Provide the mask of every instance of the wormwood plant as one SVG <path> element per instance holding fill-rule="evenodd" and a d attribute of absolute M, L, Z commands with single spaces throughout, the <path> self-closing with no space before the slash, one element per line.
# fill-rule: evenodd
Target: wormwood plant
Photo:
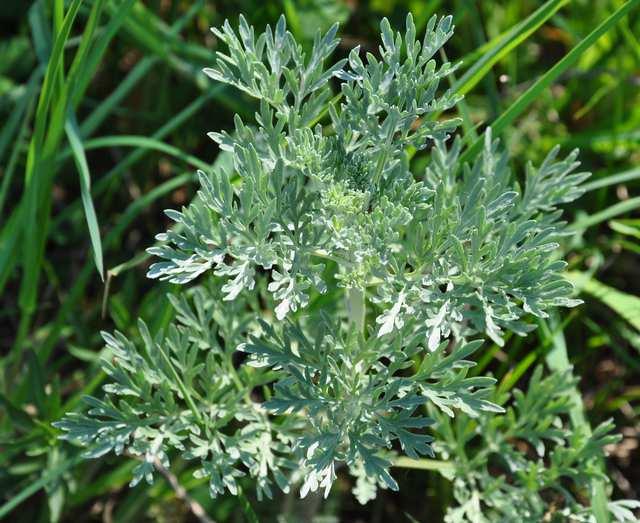
<path fill-rule="evenodd" d="M 432 414 L 437 421 L 439 439 L 436 445 L 441 456 L 452 460 L 455 465 L 453 469 L 444 473 L 453 481 L 453 494 L 459 506 L 447 509 L 445 522 L 532 522 L 554 521 L 586 522 L 595 521 L 588 500 L 589 492 L 584 488 L 594 477 L 606 480 L 594 458 L 601 455 L 603 447 L 618 441 L 618 437 L 610 434 L 614 427 L 611 421 L 605 421 L 588 434 L 584 426 L 573 429 L 568 424 L 571 408 L 571 392 L 577 383 L 570 372 L 558 372 L 543 378 L 542 367 L 537 367 L 532 376 L 527 391 L 514 390 L 507 412 L 494 416 L 482 415 L 475 419 L 462 414 L 454 419 L 432 410 Z M 635 522 L 633 511 L 640 503 L 630 500 L 618 500 L 607 504 L 613 520 Z M 506 395 L 498 400 L 502 403 L 508 400 Z"/>
<path fill-rule="evenodd" d="M 446 116 L 460 98 L 439 85 L 456 67 L 434 58 L 453 33 L 452 18 L 431 18 L 421 41 L 409 14 L 404 34 L 393 32 L 386 18 L 381 25 L 381 44 L 377 56 L 354 48 L 345 59 L 326 65 L 338 45 L 337 26 L 316 37 L 309 53 L 286 30 L 284 17 L 258 37 L 242 16 L 237 34 L 227 22 L 213 33 L 228 49 L 205 74 L 260 101 L 254 126 L 235 118 L 235 131 L 209 134 L 231 160 L 229 167 L 199 174 L 201 189 L 189 207 L 165 212 L 176 223 L 149 252 L 160 259 L 149 268 L 148 277 L 184 284 L 199 278 L 199 284 L 171 297 L 176 319 L 166 332 L 152 336 L 141 320 L 139 345 L 119 333 L 103 334 L 107 346 L 102 366 L 111 380 L 102 399 L 87 397 L 88 413 L 71 413 L 57 424 L 67 438 L 89 446 L 85 456 L 95 458 L 112 451 L 140 457 L 131 485 L 153 479 L 154 467 L 177 455 L 197 461 L 196 477 L 207 478 L 213 497 L 227 490 L 236 495 L 243 475 L 253 478 L 259 498 L 300 485 L 300 496 L 321 489 L 327 496 L 341 466 L 357 477 L 356 493 L 363 503 L 379 488 L 399 488 L 389 470 L 398 451 L 414 458 L 440 456 L 453 461 L 455 496 L 460 506 L 449 511 L 450 521 L 541 521 L 544 514 L 585 511 L 585 491 L 612 426 L 602 425 L 591 435 L 573 433 L 564 425 L 562 392 L 573 383 L 569 376 L 534 374 L 528 394 L 517 392 L 512 406 L 493 390 L 494 378 L 467 374 L 484 336 L 503 346 L 505 331 L 524 335 L 533 328 L 526 318 L 546 318 L 549 308 L 576 305 L 570 284 L 561 276 L 566 264 L 554 254 L 560 237 L 567 234 L 559 206 L 578 197 L 587 174 L 577 172 L 576 151 L 562 160 L 555 148 L 540 166 L 528 165 L 521 185 L 512 173 L 506 152 L 487 130 L 482 151 L 467 164 L 459 160 L 463 141 L 451 138 L 459 121 Z M 425 172 L 411 172 L 411 157 L 417 149 L 427 149 L 430 160 Z M 473 436 L 483 438 L 474 457 L 464 450 Z M 575 484 L 570 490 L 561 483 L 568 476 Z M 546 496 L 543 487 L 561 496 Z"/>

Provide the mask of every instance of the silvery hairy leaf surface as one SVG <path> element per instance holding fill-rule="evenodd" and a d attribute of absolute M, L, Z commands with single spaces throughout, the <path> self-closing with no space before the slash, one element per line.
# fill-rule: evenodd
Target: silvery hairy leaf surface
<path fill-rule="evenodd" d="M 199 174 L 200 192 L 186 208 L 165 211 L 173 224 L 148 251 L 156 258 L 147 276 L 183 285 L 172 301 L 176 317 L 168 329 L 154 338 L 141 321 L 139 343 L 119 333 L 103 334 L 108 351 L 102 365 L 110 380 L 102 399 L 86 398 L 87 412 L 70 414 L 57 424 L 66 438 L 86 444 L 88 457 L 127 453 L 140 458 L 132 482 L 152 481 L 156 462 L 168 467 L 176 455 L 197 463 L 196 476 L 208 480 L 211 494 L 238 493 L 240 477 L 252 477 L 259 498 L 296 488 L 301 496 L 320 490 L 327 496 L 340 472 L 353 474 L 357 499 L 366 503 L 381 489 L 398 489 L 391 468 L 397 457 L 450 459 L 456 506 L 448 510 L 448 521 L 542 521 L 555 500 L 541 491 L 558 487 L 567 475 L 581 489 L 596 472 L 595 461 L 612 438 L 609 423 L 586 435 L 566 429 L 567 400 L 562 393 L 573 384 L 571 376 L 534 374 L 527 392 L 496 393 L 494 378 L 475 374 L 473 356 L 486 340 L 502 347 L 508 332 L 525 337 L 551 309 L 578 305 L 556 249 L 567 231 L 560 206 L 579 197 L 587 174 L 579 171 L 576 150 L 564 155 L 555 147 L 541 165 L 528 165 L 525 173 L 513 172 L 507 150 L 488 128 L 480 152 L 468 161 L 461 161 L 464 139 L 452 114 L 461 97 L 446 88 L 457 64 L 442 61 L 440 51 L 453 34 L 452 17 L 433 17 L 419 36 L 410 14 L 403 31 L 396 31 L 383 19 L 377 52 L 338 50 L 338 26 L 317 35 L 310 50 L 302 47 L 287 30 L 284 18 L 258 35 L 242 16 L 236 30 L 228 22 L 213 31 L 221 49 L 205 75 L 257 100 L 254 122 L 235 117 L 233 130 L 210 132 L 228 166 Z M 561 492 L 563 511 L 587 521 L 582 503 L 568 492 Z M 474 459 L 460 454 L 474 436 L 486 441 Z M 427 169 L 417 171 L 410 160 L 418 149 L 428 155 Z M 610 508 L 624 514 L 625 503 Z"/>

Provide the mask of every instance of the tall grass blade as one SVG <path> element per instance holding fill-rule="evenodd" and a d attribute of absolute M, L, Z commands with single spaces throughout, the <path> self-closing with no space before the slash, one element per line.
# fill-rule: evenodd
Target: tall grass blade
<path fill-rule="evenodd" d="M 29 124 L 35 105 L 35 101 L 44 70 L 43 66 L 39 66 L 32 74 L 27 85 L 25 93 L 14 109 L 11 118 L 15 118 L 17 122 L 21 122 L 20 128 L 14 140 L 14 145 L 8 160 L 6 169 L 3 174 L 2 183 L 0 189 L 0 217 L 2 217 L 8 193 L 18 161 L 18 159 L 22 151 L 22 145 L 27 139 L 29 128 Z M 2 158 L 4 149 L 12 139 L 13 135 L 13 131 L 9 122 L 4 129 L 0 138 L 0 161 Z"/>
<path fill-rule="evenodd" d="M 181 186 L 197 180 L 197 175 L 191 172 L 177 176 L 159 185 L 144 195 L 132 202 L 124 211 L 117 222 L 105 237 L 104 244 L 106 249 L 113 248 L 117 243 L 128 226 L 132 223 L 135 218 L 155 201 Z M 64 322 L 68 319 L 80 299 L 88 283 L 91 272 L 91 265 L 85 264 L 59 310 L 45 339 L 38 349 L 38 356 L 43 365 L 47 362 L 64 326 Z M 145 252 L 145 260 L 149 255 Z"/>
<path fill-rule="evenodd" d="M 619 8 L 576 45 L 572 50 L 543 75 L 512 104 L 492 125 L 494 135 L 500 134 L 512 123 L 562 74 L 570 67 L 576 63 L 580 57 L 608 31 L 620 21 L 623 17 L 640 4 L 640 0 L 629 0 Z M 466 161 L 479 151 L 482 145 L 482 138 L 480 138 L 468 149 L 462 154 L 462 160 Z"/>
<path fill-rule="evenodd" d="M 68 9 L 59 32 L 56 36 L 49 61 L 36 111 L 34 131 L 29 151 L 25 176 L 25 193 L 18 212 L 22 215 L 17 225 L 24 225 L 25 244 L 23 260 L 23 277 L 20 289 L 19 302 L 21 309 L 30 315 L 35 308 L 38 284 L 44 247 L 51 197 L 49 189 L 50 181 L 49 165 L 46 166 L 45 135 L 50 148 L 54 147 L 62 130 L 63 122 L 64 100 L 58 100 L 51 116 L 51 121 L 47 123 L 47 117 L 54 93 L 55 79 L 62 70 L 64 45 L 68 39 L 73 23 L 83 0 L 73 0 Z M 13 235 L 21 234 L 20 227 L 15 228 Z M 39 214 L 43 221 L 39 223 Z"/>
<path fill-rule="evenodd" d="M 585 191 L 588 192 L 613 185 L 620 184 L 640 179 L 640 168 L 634 168 L 617 174 L 611 175 L 593 180 L 586 183 L 582 186 Z"/>
<path fill-rule="evenodd" d="M 609 307 L 636 329 L 640 332 L 640 298 L 631 294 L 626 293 L 602 283 L 587 273 L 572 271 L 567 274 L 567 278 L 575 285 L 577 289 L 597 299 Z"/>
<path fill-rule="evenodd" d="M 85 141 L 83 145 L 85 150 L 115 147 L 128 147 L 153 150 L 167 154 L 181 161 L 198 169 L 208 171 L 212 165 L 196 157 L 185 152 L 179 148 L 168 144 L 160 140 L 144 136 L 128 135 L 118 135 L 116 136 L 103 136 Z M 66 158 L 71 153 L 68 151 L 63 151 L 60 156 L 59 160 Z"/>
<path fill-rule="evenodd" d="M 487 48 L 487 52 L 477 61 L 454 83 L 453 90 L 460 94 L 465 94 L 475 87 L 495 64 L 526 40 L 561 8 L 567 4 L 570 0 L 549 0 L 523 21 L 516 25 L 495 42 L 491 42 L 492 46 Z"/>
<path fill-rule="evenodd" d="M 81 196 L 90 237 L 96 267 L 103 281 L 104 281 L 103 255 L 99 228 L 95 210 L 91 195 L 91 183 L 90 174 L 75 115 L 70 110 L 65 126 L 65 130 L 70 144 L 78 171 L 80 180 Z"/>
<path fill-rule="evenodd" d="M 4 505 L 0 506 L 0 520 L 12 512 L 22 503 L 43 488 L 58 479 L 70 469 L 82 461 L 81 456 L 77 456 L 61 463 L 54 468 L 49 470 L 38 480 L 30 484 L 9 500 Z"/>
<path fill-rule="evenodd" d="M 93 134 L 96 130 L 113 111 L 118 105 L 131 91 L 149 72 L 160 60 L 154 56 L 148 56 L 139 61 L 135 66 L 109 96 L 104 99 L 100 103 L 80 125 L 81 136 L 85 138 Z"/>
<path fill-rule="evenodd" d="M 622 201 L 594 214 L 585 216 L 580 218 L 570 225 L 570 229 L 575 231 L 584 230 L 623 214 L 627 213 L 640 208 L 640 196 Z"/>
<path fill-rule="evenodd" d="M 81 53 L 80 48 L 76 56 L 69 75 L 69 84 L 73 90 L 70 102 L 72 107 L 77 107 L 89 84 L 109 44 L 128 16 L 135 0 L 127 0 L 120 5 L 115 13 L 109 21 L 105 29 L 96 40 L 93 46 L 89 49 L 88 44 L 85 51 Z M 83 44 L 85 39 L 90 43 L 93 39 L 94 26 L 89 30 L 87 29 L 83 34 Z M 103 2 L 98 2 L 99 6 L 101 11 Z"/>

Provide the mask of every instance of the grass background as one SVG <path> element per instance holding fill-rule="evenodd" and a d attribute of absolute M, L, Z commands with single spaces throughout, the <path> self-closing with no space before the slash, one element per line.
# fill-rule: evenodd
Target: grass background
<path fill-rule="evenodd" d="M 585 306 L 562 312 L 525 339 L 511 338 L 504 349 L 486 344 L 478 357 L 479 369 L 494 372 L 504 390 L 524 383 L 534 364 L 547 360 L 550 366 L 574 365 L 587 420 L 593 424 L 612 416 L 624 438 L 612 451 L 606 466 L 616 495 L 638 499 L 640 491 L 640 213 L 640 2 L 611 0 L 412 0 L 240 0 L 232 1 L 160 0 L 1 0 L 0 13 L 0 519 L 29 522 L 50 521 L 198 521 L 189 504 L 196 500 L 214 521 L 243 521 L 248 513 L 233 496 L 210 500 L 205 483 L 192 477 L 191 464 L 177 461 L 173 473 L 148 486 L 127 487 L 134 461 L 119 457 L 81 463 L 78 448 L 58 442 L 50 423 L 77 406 L 81 395 L 98 391 L 104 378 L 97 364 L 101 349 L 100 330 L 118 329 L 132 336 L 139 315 L 157 332 L 172 319 L 166 294 L 173 286 L 145 279 L 146 249 L 168 224 L 161 210 L 187 204 L 195 192 L 195 168 L 209 169 L 222 158 L 205 132 L 231 127 L 234 112 L 251 121 L 256 104 L 245 96 L 207 80 L 200 69 L 212 63 L 216 42 L 208 28 L 243 13 L 259 31 L 283 12 L 294 35 L 307 46 L 315 31 L 340 20 L 343 44 L 336 53 L 344 54 L 356 44 L 376 53 L 379 21 L 385 15 L 400 29 L 410 9 L 420 29 L 433 13 L 454 15 L 457 32 L 445 49 L 449 59 L 465 61 L 452 86 L 467 96 L 460 109 L 469 146 L 488 123 L 503 135 L 520 173 L 528 160 L 540 161 L 556 142 L 566 151 L 579 146 L 584 168 L 593 172 L 586 195 L 567 211 L 577 235 L 562 246 Z M 449 484 L 431 471 L 396 469 L 400 493 L 385 493 L 363 508 L 351 497 L 349 478 L 340 478 L 326 502 L 315 498 L 302 503 L 289 495 L 261 505 L 248 498 L 261 520 L 374 521 L 404 520 L 439 521 L 451 497 Z M 425 156 L 414 158 L 415 173 L 425 167 Z M 187 496 L 172 483 L 176 480 L 189 492 Z"/>

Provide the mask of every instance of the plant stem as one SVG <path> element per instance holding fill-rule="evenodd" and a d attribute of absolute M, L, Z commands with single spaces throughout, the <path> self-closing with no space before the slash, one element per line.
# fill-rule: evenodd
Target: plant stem
<path fill-rule="evenodd" d="M 365 331 L 365 325 L 366 307 L 364 290 L 359 288 L 350 288 L 347 292 L 347 309 L 349 321 L 353 323 L 358 331 L 364 335 Z"/>
<path fill-rule="evenodd" d="M 165 352 L 160 344 L 156 344 L 159 353 L 169 369 L 175 381 L 175 382 L 183 397 L 193 414 L 197 422 L 201 424 L 203 423 L 202 417 L 191 395 L 185 386 L 172 363 L 170 357 Z"/>
<path fill-rule="evenodd" d="M 547 333 L 552 339 L 553 347 L 547 355 L 546 360 L 548 366 L 552 371 L 573 373 L 569 358 L 565 338 L 563 332 L 559 326 L 560 322 L 557 313 L 553 313 L 546 328 Z M 592 504 L 592 511 L 597 523 L 609 523 L 610 519 L 608 508 L 608 498 L 605 481 L 596 476 L 591 482 L 592 493 L 593 497 Z M 591 435 L 591 427 L 584 413 L 584 406 L 579 390 L 574 386 L 569 392 L 572 403 L 570 414 L 571 423 L 574 428 L 581 428 L 587 435 Z M 606 475 L 606 469 L 603 458 L 599 457 L 597 462 L 601 472 Z"/>
<path fill-rule="evenodd" d="M 189 495 L 188 491 L 181 485 L 177 477 L 169 470 L 162 465 L 159 459 L 156 458 L 154 462 L 154 466 L 167 481 L 173 490 L 177 498 L 185 503 L 194 516 L 202 523 L 215 523 L 215 521 L 208 517 L 207 513 L 200 503 L 199 503 Z"/>
<path fill-rule="evenodd" d="M 423 470 L 428 470 L 444 472 L 451 472 L 455 469 L 455 465 L 451 462 L 432 459 L 414 459 L 404 456 L 399 456 L 392 463 L 393 467 L 414 469 Z"/>

